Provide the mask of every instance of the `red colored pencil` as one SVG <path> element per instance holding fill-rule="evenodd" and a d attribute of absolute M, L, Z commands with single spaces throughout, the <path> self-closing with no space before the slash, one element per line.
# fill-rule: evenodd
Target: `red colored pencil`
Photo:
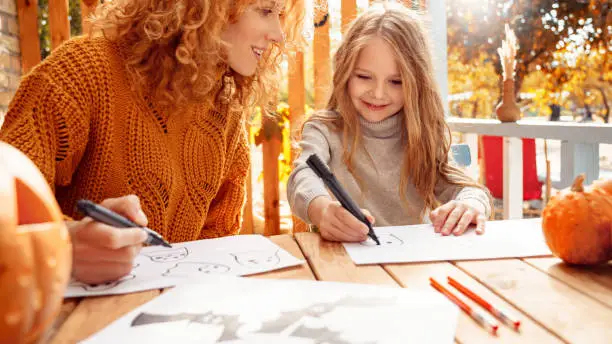
<path fill-rule="evenodd" d="M 475 309 L 473 309 L 462 301 L 434 279 L 430 277 L 430 284 L 437 290 L 448 298 L 458 306 L 462 310 L 467 314 L 474 320 L 493 334 L 493 335 L 497 335 L 497 331 L 499 327 L 496 321 L 488 316 L 486 313 L 482 313 Z"/>
<path fill-rule="evenodd" d="M 448 277 L 449 284 L 456 288 L 471 299 L 490 312 L 499 319 L 503 322 L 511 326 L 517 331 L 520 326 L 520 321 L 516 320 L 515 318 L 510 316 L 508 312 L 499 308 L 493 306 L 482 298 L 466 287 L 451 277 Z"/>

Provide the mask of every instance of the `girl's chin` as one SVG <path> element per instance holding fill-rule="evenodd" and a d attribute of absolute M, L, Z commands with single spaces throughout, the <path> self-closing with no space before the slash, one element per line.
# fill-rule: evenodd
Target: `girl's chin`
<path fill-rule="evenodd" d="M 393 114 L 372 113 L 370 113 L 372 112 L 362 112 L 361 115 L 366 121 L 374 123 L 375 122 L 379 122 L 383 120 L 392 116 Z"/>

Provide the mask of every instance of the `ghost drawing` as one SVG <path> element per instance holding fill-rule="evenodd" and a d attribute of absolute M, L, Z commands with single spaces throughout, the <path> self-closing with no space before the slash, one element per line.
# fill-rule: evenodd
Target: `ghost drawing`
<path fill-rule="evenodd" d="M 185 247 L 181 247 L 177 248 L 167 249 L 153 251 L 144 253 L 142 254 L 148 257 L 154 262 L 159 263 L 164 263 L 173 262 L 184 259 L 189 255 L 189 250 Z"/>
<path fill-rule="evenodd" d="M 168 277 L 188 277 L 200 274 L 224 274 L 230 271 L 229 267 L 225 265 L 216 263 L 198 262 L 183 262 L 181 263 L 177 263 L 175 266 L 170 268 L 165 272 L 161 275 Z"/>
<path fill-rule="evenodd" d="M 112 289 L 126 281 L 134 279 L 135 275 L 130 274 L 118 280 L 113 281 L 105 283 L 93 285 L 88 284 L 77 281 L 72 281 L 69 286 L 78 287 L 84 289 L 85 291 L 94 292 L 107 291 Z"/>
<path fill-rule="evenodd" d="M 397 236 L 393 234 L 388 233 L 384 233 L 382 234 L 377 234 L 377 236 L 380 242 L 380 246 L 400 246 L 404 244 L 404 241 Z M 379 246 L 372 240 L 368 240 L 361 243 L 359 244 L 366 246 Z"/>
<path fill-rule="evenodd" d="M 280 258 L 278 255 L 278 250 L 276 251 L 251 251 L 233 254 L 231 254 L 234 258 L 237 263 L 243 266 L 250 268 L 270 268 L 276 266 L 280 263 Z"/>

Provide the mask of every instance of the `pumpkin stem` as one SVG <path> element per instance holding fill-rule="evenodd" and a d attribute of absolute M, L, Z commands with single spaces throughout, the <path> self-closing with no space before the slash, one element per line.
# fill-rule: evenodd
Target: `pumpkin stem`
<path fill-rule="evenodd" d="M 583 174 L 581 174 L 577 176 L 571 188 L 572 191 L 575 192 L 583 192 L 584 190 L 584 188 L 583 183 L 585 179 L 585 175 Z"/>

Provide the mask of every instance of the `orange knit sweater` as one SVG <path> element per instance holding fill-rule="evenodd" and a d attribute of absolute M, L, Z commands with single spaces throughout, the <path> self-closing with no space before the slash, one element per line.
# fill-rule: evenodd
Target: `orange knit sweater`
<path fill-rule="evenodd" d="M 237 234 L 241 226 L 242 210 L 245 198 L 245 185 L 249 161 L 245 119 L 240 111 L 227 111 L 227 106 L 218 105 L 213 108 L 204 104 L 191 106 L 183 112 L 169 116 L 132 91 L 123 59 L 116 45 L 103 38 L 88 39 L 76 37 L 59 47 L 47 59 L 25 76 L 9 107 L 4 124 L 0 131 L 0 139 L 18 148 L 30 157 L 48 180 L 64 213 L 75 218 L 80 218 L 75 209 L 76 200 L 83 198 L 98 202 L 108 198 L 132 194 L 139 196 L 150 227 L 172 242 L 179 242 Z"/>

